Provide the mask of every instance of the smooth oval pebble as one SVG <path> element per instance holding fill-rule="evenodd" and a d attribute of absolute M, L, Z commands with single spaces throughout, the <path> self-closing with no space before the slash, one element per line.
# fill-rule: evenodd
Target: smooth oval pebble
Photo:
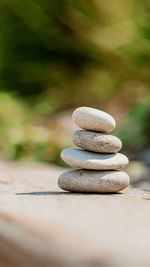
<path fill-rule="evenodd" d="M 73 120 L 77 126 L 86 130 L 96 131 L 103 132 L 111 132 L 116 127 L 116 123 L 113 117 L 107 113 L 103 111 L 96 109 L 88 107 L 79 107 L 73 112 L 72 116 Z"/>
<path fill-rule="evenodd" d="M 77 146 L 83 149 L 95 152 L 108 153 L 114 153 L 118 152 L 121 148 L 122 147 L 122 143 L 119 138 L 115 137 L 115 136 L 102 133 L 95 132 L 91 131 L 82 130 L 78 130 L 78 131 L 73 132 L 72 137 L 72 142 Z"/>
<path fill-rule="evenodd" d="M 124 155 L 120 153 L 112 154 L 101 154 L 93 152 L 89 152 L 84 150 L 73 148 L 66 148 L 61 152 L 61 156 L 64 161 L 68 164 L 74 167 L 87 169 L 100 170 L 107 170 L 112 169 L 110 170 L 122 168 L 126 166 L 129 162 L 127 157 Z"/>
<path fill-rule="evenodd" d="M 59 187 L 64 190 L 76 192 L 85 192 L 106 193 L 117 192 L 121 190 L 122 190 L 127 187 L 130 181 L 129 177 L 125 172 L 121 171 L 103 171 L 83 170 L 74 170 L 63 173 L 60 177 L 59 176 L 58 183 Z"/>

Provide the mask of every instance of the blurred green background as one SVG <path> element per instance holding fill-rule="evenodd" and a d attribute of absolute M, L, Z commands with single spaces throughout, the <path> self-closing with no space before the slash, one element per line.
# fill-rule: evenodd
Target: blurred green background
<path fill-rule="evenodd" d="M 98 108 L 111 113 L 117 121 L 118 127 L 115 133 L 123 140 L 123 151 L 133 160 L 140 161 L 149 166 L 150 162 L 150 82 L 150 1 L 131 0 L 133 1 L 113 0 L 107 1 L 89 0 L 0 0 L 0 7 L 0 128 L 0 147 L 2 158 L 13 160 L 32 160 L 48 162 L 63 165 L 60 156 L 61 149 L 71 144 L 70 135 L 74 128 L 71 121 L 71 113 L 74 108 L 81 106 L 89 106 Z"/>

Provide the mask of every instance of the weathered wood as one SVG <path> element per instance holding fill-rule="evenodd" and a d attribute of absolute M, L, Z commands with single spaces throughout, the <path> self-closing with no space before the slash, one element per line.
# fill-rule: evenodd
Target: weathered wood
<path fill-rule="evenodd" d="M 0 266 L 28 267 L 33 266 L 100 266 L 104 264 L 108 266 L 149 266 L 150 258 L 150 200 L 150 193 L 130 188 L 118 194 L 75 194 L 62 191 L 57 187 L 57 176 L 65 170 L 42 164 L 5 164 L 1 163 L 0 184 Z"/>

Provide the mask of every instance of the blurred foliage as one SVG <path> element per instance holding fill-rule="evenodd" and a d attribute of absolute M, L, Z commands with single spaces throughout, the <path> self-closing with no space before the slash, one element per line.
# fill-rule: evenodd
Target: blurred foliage
<path fill-rule="evenodd" d="M 117 136 L 122 140 L 123 144 L 124 145 L 123 150 L 129 154 L 131 159 L 135 159 L 139 158 L 139 157 L 141 150 L 146 149 L 150 146 L 150 106 L 148 102 L 144 101 L 137 103 L 133 105 L 126 118 L 120 130 L 118 131 Z"/>
<path fill-rule="evenodd" d="M 1 86 L 3 90 L 12 91 L 21 96 L 31 98 L 33 103 L 36 96 L 40 95 L 50 100 L 56 111 L 61 110 L 84 103 L 96 106 L 106 102 L 110 99 L 120 90 L 125 90 L 126 84 L 132 83 L 132 89 L 137 97 L 136 89 L 137 83 L 146 88 L 145 93 L 148 91 L 147 87 L 150 82 L 149 68 L 150 50 L 149 40 L 150 24 L 149 16 L 150 9 L 150 5 L 149 1 L 133 1 L 110 0 L 109 5 L 103 1 L 93 0 L 86 1 L 82 0 L 70 1 L 72 0 L 32 0 L 28 1 L 22 0 L 1 0 L 0 5 L 0 22 L 1 26 L 0 35 L 0 71 L 0 76 Z"/>
<path fill-rule="evenodd" d="M 64 143 L 60 133 L 58 134 L 59 129 L 56 127 L 51 128 L 48 123 L 43 126 L 37 125 L 40 124 L 35 121 L 40 118 L 37 111 L 31 109 L 29 105 L 27 105 L 19 99 L 7 93 L 0 92 L 0 131 L 1 135 L 0 142 L 0 146 L 4 156 L 12 160 L 18 160 L 22 159 L 27 160 L 32 160 L 49 162 L 64 165 L 59 156 Z M 59 138 L 61 138 L 61 143 L 59 139 Z"/>
<path fill-rule="evenodd" d="M 61 129 L 51 121 L 52 116 L 61 111 L 73 108 L 82 105 L 87 105 L 104 109 L 112 107 L 117 108 L 117 112 L 126 112 L 131 106 L 131 111 L 128 122 L 120 134 L 129 149 L 135 151 L 137 146 L 141 149 L 147 144 L 150 131 L 147 122 L 149 117 L 150 81 L 149 65 L 150 59 L 150 1 L 134 0 L 130 1 L 114 0 L 106 1 L 90 0 L 42 0 L 0 0 L 0 7 L 0 125 L 1 140 L 0 146 L 6 157 L 16 160 L 21 159 L 30 159 L 47 161 L 62 164 L 58 156 L 63 146 L 69 143 L 64 129 Z M 148 104 L 134 104 L 146 98 Z M 133 138 L 136 133 L 137 138 Z"/>

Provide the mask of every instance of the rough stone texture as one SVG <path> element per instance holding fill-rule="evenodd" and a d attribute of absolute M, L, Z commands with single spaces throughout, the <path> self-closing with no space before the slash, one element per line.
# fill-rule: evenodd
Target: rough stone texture
<path fill-rule="evenodd" d="M 88 107 L 80 107 L 75 110 L 72 115 L 73 121 L 75 122 L 77 126 L 86 130 L 89 130 L 103 132 L 111 132 L 116 127 L 116 123 L 113 117 L 107 113 L 100 110 Z"/>
<path fill-rule="evenodd" d="M 64 161 L 68 164 L 74 167 L 86 169 L 101 170 L 110 170 L 117 169 L 125 167 L 129 163 L 128 158 L 124 155 L 120 153 L 112 154 L 101 154 L 93 152 L 89 152 L 84 150 L 72 148 L 66 148 L 61 152 L 61 156 Z"/>
<path fill-rule="evenodd" d="M 70 171 L 64 173 L 59 177 L 58 182 L 59 187 L 63 189 L 68 191 L 79 192 L 86 192 L 105 193 L 116 192 L 120 191 L 124 189 L 129 185 L 130 179 L 128 175 L 125 172 L 121 171 L 101 171 L 87 170 L 82 169 L 78 170 L 74 170 Z"/>
<path fill-rule="evenodd" d="M 119 138 L 115 137 L 115 136 L 102 133 L 95 132 L 91 131 L 81 130 L 77 130 L 79 131 L 74 131 L 72 135 L 72 142 L 77 146 L 83 149 L 95 152 L 108 153 L 114 153 L 118 152 L 121 148 L 122 147 L 122 143 Z"/>
<path fill-rule="evenodd" d="M 10 183 L 6 184 L 2 182 L 0 185 L 0 266 L 19 267 L 31 267 L 35 266 L 44 267 L 54 266 L 61 267 L 128 267 L 132 266 L 141 267 L 149 267 L 150 263 L 150 192 L 143 191 L 138 189 L 129 188 L 115 194 L 90 194 L 72 193 L 63 191 L 58 187 L 57 182 L 58 176 L 66 170 L 49 164 L 31 163 L 10 163 L 2 164 L 0 161 L 0 168 L 2 172 L 6 172 L 10 177 Z"/>

